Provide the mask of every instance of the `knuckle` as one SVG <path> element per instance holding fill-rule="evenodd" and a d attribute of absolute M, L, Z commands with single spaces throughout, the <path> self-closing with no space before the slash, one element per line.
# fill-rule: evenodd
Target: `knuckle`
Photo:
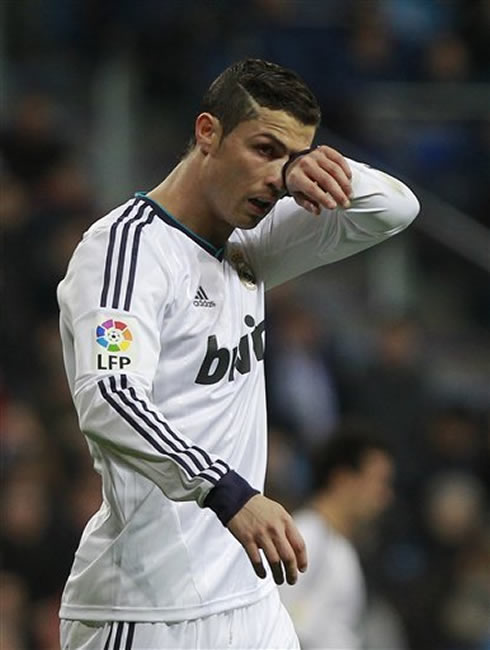
<path fill-rule="evenodd" d="M 286 551 L 281 554 L 281 558 L 284 563 L 290 567 L 294 567 L 296 563 L 296 561 L 295 556 L 293 552 L 288 550 L 289 551 Z"/>
<path fill-rule="evenodd" d="M 282 507 L 281 508 L 282 520 L 285 524 L 289 526 L 292 522 L 293 524 L 293 520 L 290 514 Z"/>
<path fill-rule="evenodd" d="M 297 554 L 303 554 L 306 550 L 306 546 L 303 540 L 298 540 L 293 543 L 293 547 Z"/>
<path fill-rule="evenodd" d="M 305 155 L 298 162 L 293 169 L 294 172 L 294 169 L 304 171 L 302 172 L 307 172 L 311 170 L 313 163 L 313 162 L 309 156 Z"/>
<path fill-rule="evenodd" d="M 279 536 L 280 532 L 280 530 L 276 522 L 270 522 L 268 526 L 266 531 L 268 536 L 275 539 L 275 538 Z"/>
<path fill-rule="evenodd" d="M 254 542 L 254 535 L 250 532 L 245 532 L 242 536 L 242 542 L 245 546 L 249 546 L 253 544 Z"/>
<path fill-rule="evenodd" d="M 268 535 L 266 531 L 261 530 L 256 532 L 255 536 L 255 540 L 259 545 L 263 546 L 263 544 L 267 542 L 269 536 Z"/>

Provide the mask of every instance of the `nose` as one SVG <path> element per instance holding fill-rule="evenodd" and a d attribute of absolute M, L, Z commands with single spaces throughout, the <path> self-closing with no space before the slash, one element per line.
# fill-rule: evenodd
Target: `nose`
<path fill-rule="evenodd" d="M 282 169 L 288 158 L 281 158 L 270 162 L 270 164 L 267 175 L 265 181 L 267 185 L 268 189 L 272 190 L 275 196 L 278 196 L 283 193 L 285 189 L 283 185 L 282 173 Z"/>

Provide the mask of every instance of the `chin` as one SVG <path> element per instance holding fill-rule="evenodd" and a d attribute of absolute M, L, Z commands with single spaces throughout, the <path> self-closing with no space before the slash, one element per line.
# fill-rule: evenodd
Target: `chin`
<path fill-rule="evenodd" d="M 246 230 L 255 228 L 265 217 L 267 215 L 247 215 L 247 217 L 236 221 L 238 222 L 235 227 Z"/>

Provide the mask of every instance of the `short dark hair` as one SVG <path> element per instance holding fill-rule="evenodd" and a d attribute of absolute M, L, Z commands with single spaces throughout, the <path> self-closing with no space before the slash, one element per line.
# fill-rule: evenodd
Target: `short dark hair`
<path fill-rule="evenodd" d="M 257 115 L 256 104 L 274 110 L 283 110 L 305 125 L 318 126 L 321 119 L 321 112 L 317 99 L 298 74 L 277 64 L 259 59 L 249 58 L 235 63 L 224 70 L 212 83 L 203 96 L 200 112 L 208 112 L 219 119 L 225 136 L 233 130 L 240 122 L 252 119 Z"/>
<path fill-rule="evenodd" d="M 387 442 L 382 438 L 375 434 L 368 424 L 344 424 L 333 432 L 324 445 L 316 450 L 313 463 L 314 475 L 314 489 L 321 489 L 329 486 L 333 475 L 337 471 L 343 469 L 354 471 L 360 470 L 363 462 L 368 454 L 373 451 L 379 451 L 392 458 L 393 453 Z"/>

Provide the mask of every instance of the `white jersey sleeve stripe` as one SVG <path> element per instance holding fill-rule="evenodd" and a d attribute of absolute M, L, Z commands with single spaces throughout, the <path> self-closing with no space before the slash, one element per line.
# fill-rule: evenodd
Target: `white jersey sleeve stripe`
<path fill-rule="evenodd" d="M 139 208 L 136 215 L 131 218 L 126 220 L 122 229 L 117 262 L 115 282 L 112 304 L 112 309 L 117 309 L 119 305 L 124 268 L 126 255 L 126 251 L 129 234 L 130 229 L 133 223 L 142 219 L 146 207 L 143 203 Z"/>
<path fill-rule="evenodd" d="M 159 419 L 157 414 L 149 408 L 145 401 L 138 397 L 133 387 L 127 387 L 127 375 L 121 375 L 120 381 L 121 389 L 117 388 L 115 376 L 109 377 L 110 393 L 115 395 L 131 410 L 138 419 L 137 423 L 139 427 L 144 428 L 140 421 L 146 425 L 144 437 L 150 442 L 154 440 L 158 445 L 158 450 L 165 454 L 166 452 L 148 429 L 156 433 L 159 439 L 177 454 L 184 454 L 186 463 L 190 459 L 197 470 L 190 470 L 193 477 L 198 475 L 202 476 L 202 472 L 214 472 L 218 476 L 209 479 L 214 484 L 231 469 L 223 462 L 221 463 L 226 467 L 225 471 L 215 467 L 213 461 L 205 451 L 197 447 L 189 445 L 174 433 L 166 422 Z M 144 410 L 156 420 L 157 424 L 153 423 L 138 407 L 137 403 L 141 404 Z M 194 452 L 199 452 L 205 459 L 205 466 Z M 171 435 L 172 439 L 165 435 L 161 425 Z M 137 431 L 141 433 L 138 427 Z"/>
<path fill-rule="evenodd" d="M 222 478 L 226 473 L 230 471 L 230 467 L 223 461 L 220 458 L 213 463 L 213 461 L 205 451 L 195 445 L 188 445 L 185 441 L 178 437 L 165 420 L 161 419 L 156 411 L 153 411 L 149 408 L 147 403 L 136 395 L 136 392 L 131 385 L 128 389 L 129 393 L 135 402 L 139 402 L 144 410 L 151 415 L 160 424 L 164 426 L 167 431 L 174 439 L 174 440 L 182 445 L 182 451 L 185 451 L 191 454 L 191 450 L 197 452 L 203 457 L 205 462 L 209 467 L 203 467 L 194 455 L 191 455 L 196 465 L 202 470 L 216 472 L 219 478 Z M 224 471 L 214 466 L 218 464 L 218 463 L 224 467 Z"/>
<path fill-rule="evenodd" d="M 124 305 L 124 310 L 129 312 L 131 304 L 131 300 L 134 286 L 140 241 L 142 229 L 147 225 L 152 223 L 155 216 L 154 211 L 151 211 L 146 221 L 137 225 L 135 231 L 132 248 L 129 275 Z"/>
<path fill-rule="evenodd" d="M 160 418 L 158 413 L 150 409 L 145 401 L 137 396 L 135 389 L 131 386 L 127 387 L 127 380 L 126 375 L 121 375 L 121 387 L 125 390 L 127 389 L 133 400 L 141 404 L 142 408 L 155 419 L 158 424 L 162 425 L 175 441 L 179 443 L 182 447 L 181 451 L 190 454 L 196 465 L 201 471 L 205 469 L 216 472 L 220 478 L 230 470 L 229 466 L 219 458 L 214 464 L 220 463 L 226 469 L 224 471 L 212 466 L 213 462 L 209 455 L 202 449 L 194 445 L 189 445 L 176 434 L 164 420 Z M 209 467 L 205 468 L 196 457 L 192 454 L 191 450 L 197 452 L 203 457 L 205 462 Z M 142 413 L 141 418 L 145 417 Z M 157 434 L 162 437 L 161 433 Z M 155 431 L 158 431 L 152 426 Z"/>
<path fill-rule="evenodd" d="M 140 403 L 145 411 L 154 417 L 155 420 L 160 424 L 162 424 L 175 441 L 182 445 L 182 449 L 192 449 L 199 453 L 203 457 L 204 461 L 207 465 L 213 465 L 213 461 L 206 451 L 195 445 L 188 445 L 186 441 L 181 438 L 170 428 L 169 424 L 162 419 L 160 419 L 160 414 L 149 408 L 147 403 L 142 398 L 137 396 L 136 391 L 133 386 L 128 386 L 128 377 L 124 373 L 121 377 L 121 388 L 125 390 L 128 389 L 131 396 L 135 401 Z M 220 463 L 225 468 L 225 472 L 213 467 L 209 467 L 208 469 L 212 469 L 218 473 L 220 477 L 230 471 L 230 467 L 219 457 L 214 464 Z M 205 468 L 198 465 L 198 461 L 196 459 L 196 463 L 201 469 Z"/>
<path fill-rule="evenodd" d="M 185 454 L 193 463 L 197 470 L 193 472 L 193 476 L 207 469 L 192 452 L 187 444 L 176 436 L 165 421 L 163 424 L 165 428 L 172 436 L 173 440 L 164 434 L 161 427 L 151 421 L 142 411 L 135 402 L 144 402 L 138 398 L 133 387 L 128 388 L 126 375 L 121 375 L 121 389 L 117 388 L 115 377 L 110 377 L 111 391 L 115 394 L 133 411 L 138 418 L 146 424 L 148 428 L 155 432 L 160 439 L 164 443 L 177 453 Z M 180 443 L 180 450 L 177 444 Z M 149 407 L 146 411 L 150 412 Z"/>
<path fill-rule="evenodd" d="M 196 476 L 196 472 L 193 472 L 184 459 L 177 453 L 170 452 L 161 445 L 132 417 L 128 411 L 119 404 L 109 392 L 103 380 L 99 380 L 98 385 L 100 391 L 103 397 L 116 412 L 131 425 L 131 427 L 145 439 L 151 446 L 162 454 L 172 459 L 184 469 L 190 479 Z M 134 411 L 135 407 L 115 388 L 114 378 L 110 376 L 111 384 L 110 390 L 112 394 L 117 394 L 123 403 Z"/>
<path fill-rule="evenodd" d="M 100 303 L 100 307 L 106 307 L 107 305 L 108 294 L 110 285 L 112 262 L 116 239 L 116 232 L 119 224 L 131 214 L 137 203 L 135 199 L 124 211 L 112 225 L 110 230 L 109 241 L 106 254 L 104 270 L 104 280 L 101 294 Z"/>
<path fill-rule="evenodd" d="M 226 470 L 227 471 L 231 470 L 230 469 L 230 467 L 221 459 L 217 459 L 215 464 L 219 464 L 223 466 Z"/>

